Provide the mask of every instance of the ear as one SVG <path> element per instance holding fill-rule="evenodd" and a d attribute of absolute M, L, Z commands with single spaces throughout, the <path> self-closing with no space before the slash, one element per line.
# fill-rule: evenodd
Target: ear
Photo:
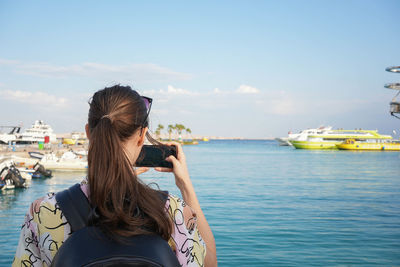
<path fill-rule="evenodd" d="M 85 127 L 86 135 L 89 140 L 90 140 L 90 133 L 88 124 L 86 124 Z"/>
<path fill-rule="evenodd" d="M 144 127 L 146 128 L 143 128 L 139 131 L 141 131 L 139 137 L 138 142 L 138 146 L 142 146 L 145 140 L 145 137 L 148 130 L 148 127 Z"/>

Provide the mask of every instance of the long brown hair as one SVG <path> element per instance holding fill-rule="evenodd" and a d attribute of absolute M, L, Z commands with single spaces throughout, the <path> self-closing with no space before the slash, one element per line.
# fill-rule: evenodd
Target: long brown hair
<path fill-rule="evenodd" d="M 96 92 L 90 102 L 88 121 L 90 136 L 88 156 L 88 179 L 90 191 L 90 199 L 91 203 L 99 214 L 98 224 L 104 231 L 112 236 L 118 235 L 124 237 L 142 234 L 156 233 L 166 240 L 170 239 L 172 228 L 172 224 L 165 210 L 164 204 L 159 192 L 144 184 L 135 174 L 132 166 L 123 148 L 123 142 L 133 135 L 137 131 L 148 126 L 147 111 L 145 104 L 140 95 L 128 86 L 115 85 Z"/>

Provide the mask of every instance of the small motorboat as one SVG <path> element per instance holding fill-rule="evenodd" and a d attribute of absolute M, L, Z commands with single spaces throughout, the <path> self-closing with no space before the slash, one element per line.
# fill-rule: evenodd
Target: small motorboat
<path fill-rule="evenodd" d="M 32 178 L 51 178 L 52 176 L 52 171 L 50 170 L 46 170 L 45 167 L 38 162 L 33 166 L 34 172 L 32 175 Z"/>
<path fill-rule="evenodd" d="M 80 171 L 88 169 L 87 168 L 87 162 L 86 158 L 81 155 L 78 155 L 72 151 L 67 151 L 60 157 L 59 157 L 53 153 L 44 154 L 46 155 L 41 159 L 39 163 L 44 166 L 45 169 L 52 170 Z"/>
<path fill-rule="evenodd" d="M 28 152 L 29 156 L 32 158 L 39 159 L 39 160 L 43 158 L 44 154 L 39 152 Z"/>
<path fill-rule="evenodd" d="M 25 164 L 20 164 L 17 168 L 24 179 L 29 180 L 33 178 L 51 178 L 52 176 L 52 171 L 50 170 L 46 170 L 43 165 L 42 165 L 38 162 L 34 164 L 36 165 L 31 166 L 33 165 L 27 167 L 23 166 Z"/>
<path fill-rule="evenodd" d="M 24 179 L 12 160 L 10 159 L 3 159 L 0 163 L 0 188 L 1 190 L 17 188 L 25 188 L 26 186 L 26 179 Z"/>

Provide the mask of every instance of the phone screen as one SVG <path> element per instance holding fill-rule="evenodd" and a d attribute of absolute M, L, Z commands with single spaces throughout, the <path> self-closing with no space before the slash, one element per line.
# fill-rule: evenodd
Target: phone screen
<path fill-rule="evenodd" d="M 169 162 L 164 159 L 173 154 L 176 158 L 176 148 L 173 146 L 161 145 L 163 146 L 153 145 L 143 145 L 142 149 L 136 162 L 135 166 L 140 167 L 162 167 L 171 168 L 173 167 L 172 163 Z"/>

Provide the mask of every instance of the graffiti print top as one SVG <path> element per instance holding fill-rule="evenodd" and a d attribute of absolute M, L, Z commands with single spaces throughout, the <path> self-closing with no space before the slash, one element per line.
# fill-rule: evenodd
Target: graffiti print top
<path fill-rule="evenodd" d="M 47 195 L 37 200 L 32 203 L 28 212 L 25 217 L 25 221 L 22 227 L 19 242 L 12 266 L 50 266 L 52 260 L 59 248 L 63 243 L 71 234 L 70 226 L 66 220 L 56 201 L 54 192 Z M 201 237 L 197 228 L 195 212 L 180 199 L 170 195 L 166 203 L 166 208 L 173 221 L 173 233 L 168 243 L 175 253 L 179 261 L 182 266 L 204 266 L 204 260 L 206 252 L 205 244 Z M 88 196 L 88 185 L 84 182 L 80 185 L 83 192 Z"/>

